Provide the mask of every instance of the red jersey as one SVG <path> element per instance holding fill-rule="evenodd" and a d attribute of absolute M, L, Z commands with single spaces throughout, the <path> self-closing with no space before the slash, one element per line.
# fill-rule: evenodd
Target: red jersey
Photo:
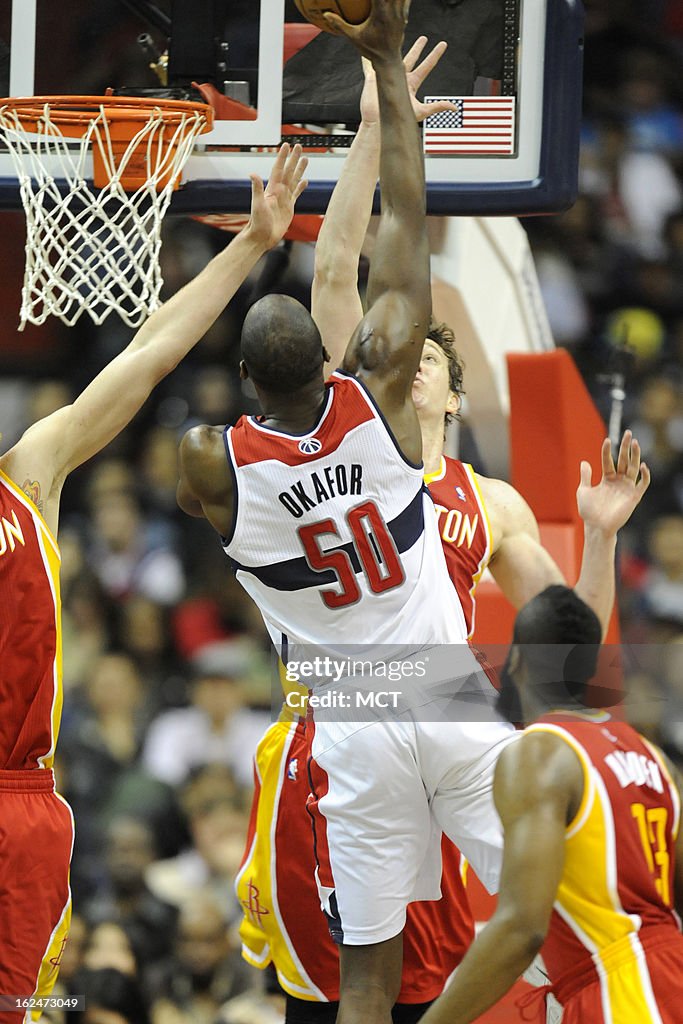
<path fill-rule="evenodd" d="M 598 981 L 614 1020 L 632 1020 L 615 1013 L 620 998 L 628 998 L 634 1020 L 649 1021 L 652 1001 L 652 979 L 648 977 L 648 949 L 653 942 L 683 943 L 673 908 L 674 848 L 679 825 L 680 808 L 678 793 L 659 752 L 626 723 L 614 721 L 604 714 L 580 715 L 557 713 L 530 727 L 532 731 L 549 731 L 561 737 L 577 754 L 583 767 L 584 791 L 581 805 L 567 829 L 565 864 L 542 956 L 561 1000 L 579 988 Z M 609 983 L 609 976 L 615 968 L 630 971 L 629 993 L 623 994 L 620 986 Z M 643 1011 L 638 1017 L 639 1000 Z"/>
<path fill-rule="evenodd" d="M 483 499 L 473 468 L 469 465 L 442 455 L 440 470 L 424 477 L 435 505 L 438 526 L 450 578 L 456 589 L 465 617 L 468 638 L 473 634 L 475 619 L 474 591 L 491 556 L 491 530 Z"/>
<path fill-rule="evenodd" d="M 17 770 L 51 767 L 62 707 L 61 673 L 62 669 L 59 577 L 60 556 L 57 544 L 34 503 L 0 470 L 0 666 L 0 770 Z"/>

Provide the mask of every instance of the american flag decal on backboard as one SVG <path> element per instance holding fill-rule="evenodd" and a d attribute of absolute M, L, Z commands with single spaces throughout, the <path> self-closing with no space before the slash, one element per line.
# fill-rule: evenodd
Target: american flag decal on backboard
<path fill-rule="evenodd" d="M 515 125 L 515 97 L 487 96 L 470 96 L 466 97 L 425 97 L 425 103 L 449 99 L 456 107 L 456 111 L 446 111 L 427 117 L 424 123 L 424 150 L 426 154 L 443 155 L 455 154 L 462 155 L 508 155 L 514 153 Z"/>

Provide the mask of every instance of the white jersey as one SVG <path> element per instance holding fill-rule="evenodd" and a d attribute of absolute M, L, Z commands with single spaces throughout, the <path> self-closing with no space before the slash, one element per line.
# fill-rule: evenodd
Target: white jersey
<path fill-rule="evenodd" d="M 238 580 L 258 605 L 276 647 L 303 643 L 335 650 L 346 645 L 422 646 L 465 642 L 468 632 L 462 607 L 448 574 L 431 497 L 424 484 L 422 466 L 410 463 L 401 452 L 382 415 L 365 386 L 355 378 L 339 370 L 327 381 L 325 405 L 314 427 L 304 435 L 290 435 L 265 425 L 258 417 L 242 417 L 236 426 L 225 430 L 225 444 L 233 474 L 235 509 L 232 534 L 224 540 L 224 549 L 232 561 Z"/>

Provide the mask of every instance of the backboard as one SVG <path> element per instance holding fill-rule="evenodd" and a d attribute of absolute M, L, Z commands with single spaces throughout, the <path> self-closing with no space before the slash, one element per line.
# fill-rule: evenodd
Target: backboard
<path fill-rule="evenodd" d="M 10 95 L 99 94 L 108 86 L 133 92 L 160 89 L 164 72 L 176 88 L 188 91 L 194 82 L 209 85 L 221 108 L 214 132 L 203 137 L 186 166 L 184 187 L 175 195 L 171 209 L 175 213 L 243 212 L 249 207 L 249 171 L 267 175 L 275 148 L 283 133 L 305 142 L 310 151 L 309 188 L 300 201 L 299 212 L 323 212 L 357 126 L 360 64 L 349 42 L 324 33 L 317 37 L 288 0 L 69 0 L 68 12 L 50 0 L 0 0 L 0 41 L 8 43 L 9 67 L 4 84 L 0 58 L 0 91 Z M 557 211 L 570 205 L 575 195 L 581 101 L 582 9 L 574 0 L 413 0 L 406 42 L 422 33 L 449 40 L 449 51 L 424 88 L 425 95 L 457 98 L 459 116 L 426 126 L 425 132 L 428 211 L 433 214 L 514 214 Z M 9 159 L 0 147 L 0 209 L 19 207 L 19 189 Z M 168 54 L 156 72 L 149 67 L 154 54 Z"/>

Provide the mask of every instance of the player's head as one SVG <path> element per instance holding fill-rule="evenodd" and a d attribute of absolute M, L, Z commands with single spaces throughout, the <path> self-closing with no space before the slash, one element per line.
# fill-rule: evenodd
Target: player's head
<path fill-rule="evenodd" d="M 595 613 L 567 586 L 555 585 L 547 588 L 524 606 L 519 612 L 515 621 L 512 646 L 503 670 L 499 708 L 511 721 L 522 722 L 522 707 L 527 720 L 548 709 L 584 705 L 587 685 L 595 674 L 602 633 L 601 624 Z"/>
<path fill-rule="evenodd" d="M 243 378 L 250 377 L 258 389 L 271 394 L 292 395 L 314 381 L 323 379 L 324 351 L 320 334 L 308 310 L 296 300 L 286 295 L 272 294 L 262 298 L 251 307 L 244 321 L 241 337 L 241 373 Z"/>
<path fill-rule="evenodd" d="M 411 394 L 421 422 L 432 420 L 448 423 L 459 413 L 463 392 L 463 363 L 456 350 L 454 332 L 444 323 L 440 323 L 432 319 L 424 344 L 422 356 Z"/>

